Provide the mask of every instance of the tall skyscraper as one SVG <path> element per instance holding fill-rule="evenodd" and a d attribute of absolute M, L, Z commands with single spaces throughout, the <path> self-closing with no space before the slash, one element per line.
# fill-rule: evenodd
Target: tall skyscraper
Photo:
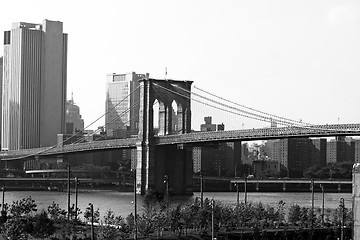
<path fill-rule="evenodd" d="M 78 132 L 83 132 L 84 130 L 84 121 L 81 116 L 80 112 L 80 108 L 74 102 L 73 97 L 72 95 L 71 100 L 68 100 L 66 104 L 66 134 L 74 134 Z"/>
<path fill-rule="evenodd" d="M 37 24 L 21 22 L 12 24 L 12 29 L 4 32 L 4 54 L 2 107 L 2 150 L 11 150 L 50 146 L 57 144 L 57 134 L 64 133 L 65 127 L 65 115 L 67 72 L 67 34 L 63 34 L 63 22 L 44 20 L 42 24 Z"/>
<path fill-rule="evenodd" d="M 138 102 L 140 99 L 140 90 L 134 91 L 139 85 L 138 80 L 149 77 L 149 73 L 143 74 L 137 74 L 134 72 L 130 73 L 122 74 L 117 74 L 115 73 L 107 75 L 106 92 L 106 111 L 105 122 L 107 135 L 111 137 L 128 137 L 132 134 L 137 134 L 138 128 L 139 118 L 138 114 L 140 105 Z"/>

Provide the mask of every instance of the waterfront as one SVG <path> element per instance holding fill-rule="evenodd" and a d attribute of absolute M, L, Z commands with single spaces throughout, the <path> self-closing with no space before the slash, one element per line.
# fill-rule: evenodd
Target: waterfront
<path fill-rule="evenodd" d="M 93 204 L 95 209 L 99 208 L 100 214 L 101 220 L 107 209 L 112 209 L 116 215 L 120 215 L 124 218 L 132 212 L 134 208 L 133 201 L 133 193 L 129 192 L 103 191 L 80 191 L 78 195 L 78 206 L 83 213 L 90 202 Z M 282 193 L 271 193 L 251 192 L 247 194 L 248 202 L 255 203 L 260 202 L 265 205 L 274 206 L 281 200 L 285 202 L 287 208 L 295 204 L 302 206 L 311 207 L 311 193 L 294 193 L 290 192 Z M 38 210 L 45 209 L 54 201 L 59 204 L 62 209 L 67 209 L 67 192 L 37 191 L 11 191 L 5 193 L 5 202 L 10 204 L 14 201 L 31 196 L 36 202 Z M 325 193 L 325 208 L 337 208 L 340 203 L 340 198 L 344 198 L 345 206 L 350 209 L 352 206 L 352 193 Z M 213 198 L 227 205 L 235 206 L 237 197 L 235 192 L 204 192 L 204 198 Z M 192 202 L 196 197 L 200 197 L 200 192 L 195 192 L 193 196 L 182 197 L 178 196 L 171 197 L 171 201 L 173 205 L 188 202 Z M 322 193 L 314 193 L 314 206 L 320 208 L 322 203 Z M 139 212 L 142 210 L 142 196 L 138 196 L 137 199 Z M 71 203 L 75 203 L 75 196 L 72 192 L 71 199 Z M 240 193 L 240 201 L 244 200 L 244 193 Z"/>

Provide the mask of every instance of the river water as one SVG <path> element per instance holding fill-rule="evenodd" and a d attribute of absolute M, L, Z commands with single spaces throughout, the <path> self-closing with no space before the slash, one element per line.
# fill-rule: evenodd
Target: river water
<path fill-rule="evenodd" d="M 107 209 L 113 210 L 116 216 L 120 215 L 125 218 L 128 215 L 133 212 L 134 207 L 133 200 L 133 193 L 110 191 L 80 191 L 78 194 L 78 206 L 83 213 L 90 202 L 93 204 L 95 209 L 99 208 L 100 215 L 100 219 L 102 219 Z M 11 191 L 5 193 L 5 202 L 10 204 L 14 201 L 31 196 L 36 202 L 38 210 L 45 209 L 53 202 L 58 203 L 62 209 L 67 209 L 67 192 L 41 191 Z M 281 200 L 285 202 L 285 207 L 289 207 L 295 204 L 311 207 L 311 193 L 293 193 L 289 192 L 283 193 L 271 193 L 249 192 L 247 195 L 248 202 L 256 203 L 260 202 L 265 205 L 274 206 Z M 352 209 L 352 193 L 325 193 L 325 208 L 337 208 L 340 203 L 340 199 L 344 198 L 346 208 Z M 228 205 L 235 206 L 237 197 L 236 192 L 204 192 L 204 198 L 208 198 L 220 201 L 224 204 Z M 195 192 L 193 196 L 183 197 L 171 197 L 170 200 L 173 205 L 181 203 L 190 202 L 194 201 L 196 197 L 200 197 L 200 192 Z M 314 206 L 320 208 L 322 204 L 322 193 L 314 193 Z M 143 196 L 137 196 L 138 210 L 141 212 Z M 71 199 L 71 203 L 75 203 L 75 196 L 72 192 Z M 240 201 L 244 201 L 244 193 L 239 194 Z"/>

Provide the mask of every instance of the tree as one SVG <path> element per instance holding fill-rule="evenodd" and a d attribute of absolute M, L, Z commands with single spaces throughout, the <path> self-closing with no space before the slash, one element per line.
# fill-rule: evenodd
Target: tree
<path fill-rule="evenodd" d="M 43 239 L 48 237 L 54 233 L 56 229 L 55 229 L 53 220 L 50 219 L 46 213 L 47 212 L 42 212 L 42 213 L 35 215 L 35 217 L 33 219 L 34 224 L 33 225 L 33 230 L 31 233 L 32 236 L 36 238 L 40 238 Z"/>
<path fill-rule="evenodd" d="M 300 215 L 301 209 L 299 205 L 297 204 L 295 204 L 290 207 L 288 215 L 288 219 L 289 223 L 295 225 L 295 226 L 299 224 L 300 222 Z"/>
<path fill-rule="evenodd" d="M 27 231 L 32 228 L 29 225 L 29 221 L 28 223 L 27 219 L 21 218 L 11 218 L 7 220 L 7 221 L 4 225 L 3 234 L 10 240 L 14 240 L 21 239 L 21 236 L 26 235 L 30 232 Z"/>
<path fill-rule="evenodd" d="M 92 216 L 93 218 L 93 222 L 94 222 L 98 223 L 100 218 L 100 214 L 99 209 L 98 207 L 93 213 L 93 217 L 91 214 L 91 208 L 92 207 L 88 206 L 85 211 L 84 213 L 84 217 L 88 223 L 89 221 L 90 223 Z"/>
<path fill-rule="evenodd" d="M 28 198 L 24 198 L 20 200 L 14 201 L 10 207 L 9 211 L 10 213 L 13 217 L 28 216 L 31 214 L 32 214 L 37 211 L 35 201 L 30 197 Z"/>
<path fill-rule="evenodd" d="M 112 226 L 106 225 L 102 225 L 98 228 L 97 235 L 97 239 L 106 240 L 110 240 L 119 239 L 120 237 L 120 231 L 116 228 Z"/>
<path fill-rule="evenodd" d="M 67 214 L 65 210 L 61 209 L 57 203 L 53 202 L 52 203 L 50 206 L 49 205 L 47 211 L 49 215 L 50 219 L 54 220 L 55 221 L 62 221 L 66 219 L 66 214 Z"/>

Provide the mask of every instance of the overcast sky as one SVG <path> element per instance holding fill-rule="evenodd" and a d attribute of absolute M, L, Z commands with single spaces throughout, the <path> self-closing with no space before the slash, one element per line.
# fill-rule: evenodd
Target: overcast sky
<path fill-rule="evenodd" d="M 64 30 L 68 35 L 68 99 L 74 93 L 74 100 L 79 106 L 86 125 L 105 112 L 105 85 L 107 73 L 124 73 L 134 71 L 138 73 L 149 73 L 152 78 L 163 78 L 166 66 L 169 78 L 181 80 L 192 80 L 196 86 L 244 105 L 266 112 L 316 124 L 335 123 L 360 123 L 359 99 L 360 85 L 360 1 L 303 0 L 299 1 L 283 0 L 235 1 L 225 0 L 213 1 L 209 0 L 123 1 L 119 0 L 87 1 L 12 0 L 1 2 L 0 32 L 11 29 L 11 23 L 20 21 L 36 23 L 41 23 L 43 19 L 62 21 L 64 25 Z M 237 124 L 246 123 L 245 127 L 261 127 L 267 125 L 263 123 L 257 124 L 243 120 L 236 120 Z M 213 113 L 194 111 L 193 116 L 200 119 Z M 228 125 L 227 120 L 214 117 L 214 122 L 223 122 Z M 91 128 L 102 125 L 104 120 Z M 0 56 L 4 52 L 1 47 Z"/>

